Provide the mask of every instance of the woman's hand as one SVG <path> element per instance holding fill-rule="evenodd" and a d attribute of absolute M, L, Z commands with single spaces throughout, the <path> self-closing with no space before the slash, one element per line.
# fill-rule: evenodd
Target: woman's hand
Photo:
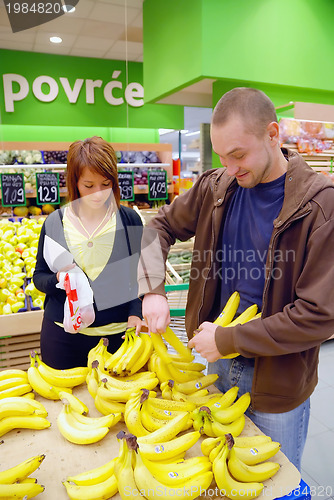
<path fill-rule="evenodd" d="M 128 319 L 127 328 L 136 328 L 136 335 L 139 335 L 140 331 L 141 331 L 142 321 L 139 317 L 135 316 L 129 316 Z"/>
<path fill-rule="evenodd" d="M 73 263 L 71 264 L 70 264 L 66 266 L 57 272 L 57 279 L 59 283 L 59 281 L 60 273 L 62 272 L 66 272 L 74 268 L 76 265 L 77 264 Z"/>

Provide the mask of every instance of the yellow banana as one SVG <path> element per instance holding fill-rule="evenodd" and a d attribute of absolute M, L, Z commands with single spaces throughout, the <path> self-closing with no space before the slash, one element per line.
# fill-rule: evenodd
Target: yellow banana
<path fill-rule="evenodd" d="M 0 392 L 5 390 L 8 389 L 15 387 L 24 383 L 28 383 L 28 380 L 26 376 L 26 378 L 20 377 L 10 377 L 7 379 L 1 380 L 0 383 Z"/>
<path fill-rule="evenodd" d="M 5 398 L 1 400 L 0 409 L 0 420 L 6 417 L 15 416 L 19 416 L 30 415 L 34 414 L 36 410 L 33 406 L 29 404 L 29 401 L 22 400 L 19 396 L 18 398 Z"/>
<path fill-rule="evenodd" d="M 159 380 L 160 384 L 169 380 L 173 378 L 171 373 L 169 369 L 170 364 L 172 363 L 166 364 L 163 360 L 157 353 L 153 352 L 151 356 L 153 358 L 154 368 L 155 371 Z"/>
<path fill-rule="evenodd" d="M 238 447 L 251 447 L 256 446 L 263 443 L 272 441 L 272 439 L 270 436 L 263 434 L 259 435 L 245 436 L 242 436 L 234 437 L 234 445 Z"/>
<path fill-rule="evenodd" d="M 125 374 L 129 373 L 132 367 L 136 362 L 139 358 L 143 349 L 143 341 L 142 336 L 141 334 L 137 335 L 136 336 L 135 329 L 136 328 L 133 328 L 131 334 L 133 338 L 133 344 L 131 349 L 129 349 L 127 357 L 123 360 L 123 365 L 122 363 L 121 372 L 118 374 Z"/>
<path fill-rule="evenodd" d="M 109 428 L 114 426 L 120 421 L 121 417 L 121 413 L 112 413 L 108 415 L 100 417 L 89 417 L 75 411 L 70 404 L 70 411 L 73 417 L 79 422 L 90 427 L 90 428 L 95 427 L 105 427 L 105 426 Z"/>
<path fill-rule="evenodd" d="M 243 430 L 245 425 L 245 416 L 246 415 L 242 414 L 234 421 L 229 424 L 222 424 L 213 418 L 212 425 L 212 430 L 215 436 L 222 436 L 229 433 L 233 435 L 234 436 L 239 436 Z"/>
<path fill-rule="evenodd" d="M 28 401 L 29 404 L 34 407 L 36 412 L 35 414 L 39 416 L 47 417 L 48 415 L 48 413 L 45 407 L 41 402 L 34 399 L 26 398 L 23 396 L 16 398 L 11 398 L 9 399 L 22 400 L 24 402 Z"/>
<path fill-rule="evenodd" d="M 5 369 L 0 371 L 0 381 L 10 378 L 15 377 L 13 378 L 21 377 L 27 380 L 27 372 L 23 370 L 19 369 Z"/>
<path fill-rule="evenodd" d="M 130 329 L 125 332 L 125 338 L 123 343 L 113 356 L 111 359 L 111 365 L 105 363 L 105 368 L 111 374 L 117 374 L 121 373 L 122 369 L 123 362 L 128 356 L 129 352 L 132 348 L 134 343 L 134 339 L 131 333 Z M 124 350 L 122 350 L 122 345 Z"/>
<path fill-rule="evenodd" d="M 220 399 L 212 403 L 208 403 L 206 406 L 210 408 L 212 412 L 231 406 L 232 404 L 235 400 L 237 396 L 239 389 L 237 386 L 233 386 L 227 391 L 221 395 Z"/>
<path fill-rule="evenodd" d="M 129 338 L 125 335 L 125 339 L 121 345 L 115 353 L 113 353 L 111 357 L 104 362 L 104 369 L 110 373 L 114 372 L 113 371 L 114 366 L 127 351 L 129 342 Z"/>
<path fill-rule="evenodd" d="M 141 372 L 137 372 L 130 375 L 124 376 L 122 378 L 123 381 L 131 381 L 145 380 L 149 378 L 154 378 L 156 377 L 156 373 L 153 371 L 143 371 Z"/>
<path fill-rule="evenodd" d="M 189 412 L 185 412 L 168 421 L 166 425 L 148 435 L 138 438 L 138 443 L 149 443 L 164 442 L 168 441 L 172 439 L 179 433 L 186 429 L 188 424 L 189 418 Z"/>
<path fill-rule="evenodd" d="M 68 480 L 63 482 L 63 484 L 65 487 L 68 495 L 71 500 L 106 500 L 112 497 L 116 494 L 118 490 L 118 486 L 116 476 L 112 473 L 108 478 L 101 482 L 95 484 L 89 485 L 79 485 L 70 483 Z"/>
<path fill-rule="evenodd" d="M 0 498 L 5 500 L 8 499 L 21 499 L 25 498 L 27 499 L 32 498 L 43 492 L 45 488 L 44 486 L 36 483 L 28 482 L 22 482 L 20 483 L 4 484 L 0 484 Z"/>
<path fill-rule="evenodd" d="M 60 400 L 64 399 L 65 398 L 67 399 L 72 409 L 79 413 L 83 415 L 87 415 L 89 411 L 88 407 L 78 398 L 74 395 L 65 391 L 53 389 L 57 392 Z"/>
<path fill-rule="evenodd" d="M 14 416 L 3 418 L 0 422 L 0 437 L 13 429 L 22 428 L 40 430 L 48 428 L 51 424 L 46 418 L 38 416 L 33 415 L 29 416 Z"/>
<path fill-rule="evenodd" d="M 263 483 L 255 482 L 246 483 L 235 480 L 231 475 L 228 469 L 227 463 L 229 452 L 227 444 L 225 444 L 213 463 L 213 471 L 216 483 L 219 489 L 224 492 L 224 495 L 231 499 L 238 500 L 254 498 L 260 495 L 264 487 Z"/>
<path fill-rule="evenodd" d="M 144 426 L 142 422 L 140 409 L 141 405 L 141 395 L 140 393 L 130 400 L 125 404 L 124 420 L 129 432 L 138 437 L 146 436 L 150 432 Z"/>
<path fill-rule="evenodd" d="M 171 378 L 176 382 L 181 384 L 197 380 L 201 377 L 204 377 L 204 374 L 200 372 L 193 370 L 182 370 L 178 368 L 177 367 L 172 360 L 168 365 L 169 372 L 171 373 Z"/>
<path fill-rule="evenodd" d="M 167 343 L 169 343 L 182 358 L 188 362 L 189 362 L 193 361 L 194 357 L 192 354 L 190 349 L 185 345 L 183 343 L 175 334 L 169 326 L 168 325 L 164 333 L 162 334 Z"/>
<path fill-rule="evenodd" d="M 29 392 L 29 393 L 24 394 L 20 397 L 27 399 L 35 399 L 35 394 L 33 392 Z"/>
<path fill-rule="evenodd" d="M 221 409 L 217 409 L 213 404 L 211 408 L 211 413 L 214 419 L 223 424 L 228 424 L 234 421 L 239 418 L 241 414 L 245 413 L 251 401 L 251 397 L 249 392 L 242 395 L 237 401 L 230 406 L 226 408 Z"/>
<path fill-rule="evenodd" d="M 230 472 L 235 479 L 239 481 L 248 482 L 256 481 L 257 482 L 262 482 L 272 477 L 280 468 L 280 464 L 275 462 L 269 461 L 253 465 L 248 465 L 241 461 L 237 456 L 234 450 L 233 446 L 229 454 L 228 464 L 228 468 Z"/>
<path fill-rule="evenodd" d="M 210 451 L 209 455 L 209 459 L 212 464 L 218 455 L 222 449 L 225 444 L 225 439 L 221 439 L 219 443 Z"/>
<path fill-rule="evenodd" d="M 227 325 L 225 326 L 228 327 L 233 327 L 240 324 L 241 325 L 255 318 L 258 308 L 256 304 L 254 304 L 250 306 L 233 321 Z M 239 353 L 233 353 L 223 356 L 222 355 L 222 359 L 231 359 L 236 357 L 239 356 Z M 260 317 L 262 313 L 259 313 L 258 317 Z"/>
<path fill-rule="evenodd" d="M 181 401 L 167 400 L 159 398 L 149 398 L 149 405 L 158 409 L 160 409 L 164 411 L 189 411 L 189 412 L 193 411 L 196 407 L 195 403 L 187 401 Z"/>
<path fill-rule="evenodd" d="M 117 377 L 102 373 L 97 367 L 97 372 L 99 381 L 106 381 L 109 388 L 115 388 L 123 391 L 127 391 L 136 392 L 140 389 L 147 386 L 145 385 L 147 384 L 151 385 L 155 382 L 155 388 L 158 383 L 158 379 L 156 379 L 155 375 L 143 378 L 144 377 L 140 377 L 135 380 L 128 379 L 123 381 L 123 377 Z"/>
<path fill-rule="evenodd" d="M 168 424 L 171 418 L 154 417 L 151 413 L 149 409 L 145 404 L 146 400 L 142 406 L 140 411 L 141 419 L 143 425 L 148 431 L 153 432 Z M 192 427 L 192 420 L 189 415 L 188 425 L 183 428 L 186 430 Z M 174 418 L 180 415 L 181 412 L 171 417 Z"/>
<path fill-rule="evenodd" d="M 252 465 L 257 464 L 266 460 L 272 457 L 280 450 L 281 446 L 279 442 L 269 441 L 270 442 L 259 443 L 249 448 L 244 447 L 234 446 L 234 452 L 237 457 L 243 462 L 248 465 Z"/>
<path fill-rule="evenodd" d="M 71 387 L 77 386 L 84 383 L 89 370 L 88 367 L 77 367 L 69 369 L 60 370 L 52 368 L 42 361 L 36 353 L 35 357 L 37 364 L 38 369 L 42 376 L 47 382 L 53 386 L 62 387 L 66 388 Z"/>
<path fill-rule="evenodd" d="M 123 403 L 119 403 L 115 401 L 105 400 L 102 398 L 97 394 L 94 399 L 94 403 L 97 410 L 104 415 L 107 415 L 111 413 L 121 413 L 122 415 L 121 421 L 122 420 L 124 419 L 125 404 Z"/>
<path fill-rule="evenodd" d="M 92 398 L 94 399 L 97 394 L 99 383 L 98 377 L 97 370 L 96 368 L 91 368 L 86 377 L 86 382 L 88 391 Z M 95 364 L 93 363 L 97 360 L 94 360 L 92 364 Z"/>
<path fill-rule="evenodd" d="M 37 455 L 26 460 L 9 469 L 0 472 L 0 484 L 9 484 L 21 481 L 34 472 L 40 465 L 43 461 L 46 455 Z"/>
<path fill-rule="evenodd" d="M 197 406 L 205 406 L 210 403 L 213 403 L 220 400 L 221 394 L 209 394 L 207 389 L 200 390 L 196 393 L 191 395 L 186 395 L 174 389 L 172 392 L 172 396 L 173 400 L 181 402 L 189 402 L 193 403 Z"/>
<path fill-rule="evenodd" d="M 151 400 L 156 398 L 148 398 L 143 404 L 142 408 L 147 412 L 153 417 L 156 419 L 165 420 L 169 420 L 175 417 L 181 413 L 183 411 L 192 411 L 190 410 L 172 410 L 162 409 L 155 406 L 151 404 Z"/>
<path fill-rule="evenodd" d="M 35 360 L 33 356 L 30 356 L 31 365 L 28 369 L 28 375 L 29 383 L 36 393 L 43 397 L 47 399 L 56 400 L 60 399 L 56 391 L 60 389 L 65 389 L 59 387 L 55 387 L 55 391 L 51 385 L 44 379 L 38 369 L 35 365 Z M 73 391 L 69 388 L 67 388 L 68 393 Z"/>
<path fill-rule="evenodd" d="M 221 312 L 217 318 L 213 323 L 219 326 L 225 327 L 226 326 L 232 321 L 236 313 L 239 306 L 240 300 L 240 296 L 238 292 L 234 292 L 228 300 L 224 307 L 223 311 Z"/>
<path fill-rule="evenodd" d="M 109 342 L 107 338 L 102 337 L 99 341 L 97 345 L 89 351 L 87 361 L 87 367 L 90 369 L 94 360 L 98 360 L 101 367 L 105 368 L 104 367 L 106 363 L 110 362 L 111 359 L 113 355 L 107 351 L 107 349 Z"/>
<path fill-rule="evenodd" d="M 145 465 L 139 451 L 136 455 L 136 460 L 134 470 L 134 476 L 136 484 L 140 492 L 149 500 L 155 500 L 162 490 L 164 493 L 164 498 L 174 498 L 178 490 L 173 487 L 169 487 L 157 480 Z M 211 483 L 213 475 L 211 471 L 205 471 L 207 472 L 200 473 L 190 479 L 186 480 L 179 485 L 179 489 L 185 498 L 193 499 L 198 497 L 201 493 L 207 489 Z"/>
<path fill-rule="evenodd" d="M 138 438 L 137 440 L 141 454 L 145 458 L 152 461 L 159 461 L 157 462 L 168 460 L 176 457 L 190 449 L 197 442 L 200 437 L 200 431 L 192 431 L 182 435 L 169 440 L 165 442 L 143 443 L 140 441 L 144 438 Z"/>
<path fill-rule="evenodd" d="M 153 346 L 151 338 L 149 335 L 144 333 L 140 333 L 140 336 L 142 340 L 142 346 L 140 355 L 130 367 L 127 367 L 127 372 L 130 376 L 131 375 L 136 373 L 145 366 L 148 361 L 153 351 Z"/>
<path fill-rule="evenodd" d="M 173 365 L 174 363 L 175 367 L 181 370 L 190 371 L 196 371 L 201 372 L 206 369 L 206 365 L 202 364 L 204 363 L 194 362 L 184 362 L 173 360 Z"/>
<path fill-rule="evenodd" d="M 117 457 L 100 466 L 82 473 L 73 476 L 69 476 L 65 479 L 69 482 L 79 485 L 84 486 L 95 485 L 104 481 L 108 479 L 112 475 L 114 474 L 114 467 Z"/>
<path fill-rule="evenodd" d="M 219 437 L 208 437 L 204 439 L 201 443 L 201 450 L 204 456 L 209 456 L 210 452 L 223 440 L 225 443 L 225 438 L 221 436 L 217 436 Z"/>
<path fill-rule="evenodd" d="M 0 400 L 10 397 L 18 397 L 32 391 L 32 387 L 30 383 L 21 383 L 21 384 L 4 390 L 0 392 Z"/>
<path fill-rule="evenodd" d="M 214 383 L 219 377 L 217 374 L 208 374 L 210 375 L 203 376 L 194 380 L 189 381 L 184 383 L 174 383 L 174 388 L 180 392 L 186 394 L 194 394 L 199 390 L 208 387 Z"/>
<path fill-rule="evenodd" d="M 89 444 L 97 442 L 104 438 L 109 431 L 109 427 L 89 427 L 83 424 L 78 425 L 78 423 L 71 414 L 69 404 L 64 404 L 62 409 L 57 418 L 57 425 L 60 432 L 64 438 L 71 442 L 75 444 Z"/>
<path fill-rule="evenodd" d="M 131 497 L 137 497 L 141 496 L 141 495 L 137 488 L 134 477 L 134 472 L 132 464 L 134 457 L 134 451 L 128 449 L 127 441 L 124 437 L 121 441 L 121 444 L 119 456 L 115 463 L 114 468 L 114 473 L 117 480 L 118 490 L 122 500 L 127 500 Z"/>
<path fill-rule="evenodd" d="M 170 486 L 177 486 L 193 478 L 197 475 L 211 470 L 212 466 L 211 462 L 209 461 L 207 457 L 192 457 L 184 460 L 167 463 L 156 462 L 150 461 L 142 457 L 144 464 L 148 468 L 152 475 L 165 485 Z"/>

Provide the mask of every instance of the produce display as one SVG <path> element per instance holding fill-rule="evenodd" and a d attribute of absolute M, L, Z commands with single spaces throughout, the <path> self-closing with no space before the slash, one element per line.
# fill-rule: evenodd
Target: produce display
<path fill-rule="evenodd" d="M 31 365 L 27 371 L 12 369 L 0 371 L 0 434 L 6 442 L 6 434 L 17 427 L 58 433 L 60 438 L 74 446 L 89 446 L 103 440 L 119 422 L 124 428 L 116 434 L 120 451 L 101 466 L 89 469 L 82 464 L 82 472 L 74 475 L 69 472 L 62 482 L 70 499 L 105 500 L 119 494 L 122 499 L 133 497 L 136 493 L 149 500 L 157 497 L 159 492 L 164 491 L 163 498 L 175 497 L 177 491 L 182 491 L 185 498 L 197 498 L 214 483 L 229 498 L 254 498 L 260 495 L 266 483 L 280 468 L 279 461 L 271 460 L 281 448 L 266 435 L 241 436 L 245 423 L 245 413 L 250 403 L 250 394 L 246 393 L 237 399 L 238 387 L 234 387 L 225 393 L 210 392 L 210 388 L 217 378 L 216 374 L 204 375 L 205 365 L 196 362 L 189 348 L 187 348 L 169 327 L 163 335 L 141 333 L 136 337 L 134 329 L 129 329 L 120 348 L 113 355 L 107 351 L 108 340 L 103 337 L 89 353 L 86 366 L 62 370 L 54 369 L 43 362 L 35 351 L 30 354 Z M 43 454 L 20 463 L 12 469 L 0 470 L 0 498 L 34 498 L 45 488 L 28 477 L 43 460 Z M 96 408 L 103 415 L 96 417 L 90 416 L 88 406 L 72 393 L 78 386 L 85 386 Z M 45 405 L 34 399 L 35 395 L 53 401 L 59 406 L 55 425 L 51 430 Z M 234 294 L 220 316 L 231 320 L 236 301 Z M 20 441 L 20 433 L 14 438 Z M 198 451 L 188 455 L 196 447 Z"/>

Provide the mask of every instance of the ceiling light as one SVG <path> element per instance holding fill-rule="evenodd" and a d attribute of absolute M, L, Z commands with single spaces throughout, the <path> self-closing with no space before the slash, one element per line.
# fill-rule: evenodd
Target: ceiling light
<path fill-rule="evenodd" d="M 180 132 L 181 134 L 185 134 L 189 131 L 187 130 L 181 130 Z"/>
<path fill-rule="evenodd" d="M 161 128 L 160 130 L 159 128 L 159 134 L 162 135 L 167 134 L 175 131 L 173 130 L 175 129 L 165 129 Z"/>
<path fill-rule="evenodd" d="M 75 7 L 69 4 L 67 5 L 63 5 L 62 8 L 65 13 L 73 13 L 76 9 Z"/>
<path fill-rule="evenodd" d="M 57 36 L 52 36 L 51 38 L 50 36 L 50 41 L 53 43 L 60 43 L 62 42 L 62 38 Z"/>
<path fill-rule="evenodd" d="M 186 134 L 187 138 L 189 136 L 200 134 L 200 131 L 194 131 L 196 132 L 191 132 Z"/>

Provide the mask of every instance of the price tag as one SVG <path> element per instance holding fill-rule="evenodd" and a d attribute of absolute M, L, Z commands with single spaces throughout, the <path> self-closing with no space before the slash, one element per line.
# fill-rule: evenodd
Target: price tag
<path fill-rule="evenodd" d="M 157 200 L 165 200 L 168 198 L 167 185 L 167 176 L 166 171 L 152 170 L 148 170 L 148 198 L 150 201 Z"/>
<path fill-rule="evenodd" d="M 46 172 L 42 173 L 36 173 L 36 201 L 37 205 L 50 204 L 59 204 L 60 200 L 59 191 L 59 173 L 51 172 Z"/>
<path fill-rule="evenodd" d="M 1 180 L 1 184 L 2 206 L 13 206 L 26 205 L 25 188 L 24 181 L 24 177 L 22 173 L 10 173 L 6 174 L 4 173 L 0 173 Z"/>
<path fill-rule="evenodd" d="M 134 188 L 134 173 L 131 171 L 119 171 L 118 174 L 118 178 L 120 190 L 120 199 L 124 201 L 126 200 L 128 201 L 132 201 L 135 199 Z"/>

